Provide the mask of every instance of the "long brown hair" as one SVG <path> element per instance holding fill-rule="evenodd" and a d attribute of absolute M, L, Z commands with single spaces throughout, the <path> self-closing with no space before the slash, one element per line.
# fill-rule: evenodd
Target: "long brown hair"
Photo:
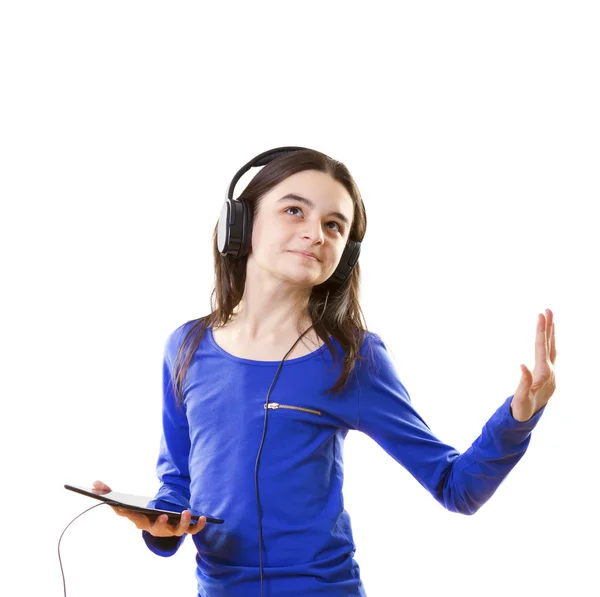
<path fill-rule="evenodd" d="M 358 359 L 364 358 L 359 354 L 367 329 L 365 319 L 359 301 L 360 265 L 357 261 L 350 275 L 341 286 L 334 288 L 326 282 L 313 287 L 308 304 L 308 312 L 316 333 L 323 341 L 335 359 L 339 358 L 329 336 L 334 336 L 344 351 L 343 368 L 336 382 L 326 393 L 338 393 L 343 389 Z M 245 285 L 247 256 L 236 259 L 221 255 L 217 246 L 218 222 L 213 231 L 213 251 L 215 282 L 211 295 L 211 313 L 185 324 L 193 323 L 179 347 L 175 361 L 173 378 L 176 398 L 179 405 L 183 403 L 183 383 L 191 361 L 207 329 L 212 326 L 221 326 L 229 321 L 235 308 L 241 301 Z M 257 214 L 262 197 L 289 176 L 305 170 L 315 170 L 328 174 L 343 185 L 351 197 L 354 208 L 354 215 L 349 235 L 352 240 L 362 241 L 366 231 L 366 213 L 358 187 L 345 165 L 316 150 L 302 149 L 277 157 L 262 167 L 239 196 L 237 200 L 250 202 L 253 215 Z M 325 301 L 328 288 L 329 296 Z"/>

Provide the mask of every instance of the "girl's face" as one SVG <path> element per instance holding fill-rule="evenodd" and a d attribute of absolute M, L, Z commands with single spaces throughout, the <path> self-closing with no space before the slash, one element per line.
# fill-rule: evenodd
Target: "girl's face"
<path fill-rule="evenodd" d="M 248 266 L 252 269 L 255 265 L 279 279 L 308 287 L 320 284 L 329 278 L 336 269 L 347 241 L 353 217 L 353 202 L 345 187 L 329 175 L 316 170 L 307 170 L 292 175 L 273 188 L 262 198 L 253 224 L 250 254 L 248 258 Z M 317 258 L 306 257 L 298 252 L 313 253 Z"/>

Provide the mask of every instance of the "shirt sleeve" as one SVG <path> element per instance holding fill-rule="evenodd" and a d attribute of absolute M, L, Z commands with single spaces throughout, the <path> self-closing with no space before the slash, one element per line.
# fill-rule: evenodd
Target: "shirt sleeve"
<path fill-rule="evenodd" d="M 545 406 L 524 423 L 514 419 L 510 411 L 511 396 L 507 398 L 487 422 L 471 446 L 462 454 L 453 447 L 438 439 L 412 405 L 410 396 L 399 378 L 388 350 L 379 336 L 372 334 L 366 340 L 365 360 L 359 375 L 359 391 L 358 395 L 359 415 L 358 430 L 369 436 L 409 472 L 441 504 L 450 511 L 472 515 L 490 498 L 504 479 L 523 456 L 529 444 L 532 432 L 543 413 Z"/>
<path fill-rule="evenodd" d="M 165 345 L 163 363 L 162 431 L 156 469 L 160 487 L 153 501 L 154 507 L 171 511 L 176 511 L 189 508 L 190 494 L 190 476 L 188 466 L 190 447 L 189 427 L 184 405 L 177 406 L 175 398 L 173 375 L 173 363 L 174 359 L 173 340 L 174 334 L 171 334 Z M 185 539 L 187 532 L 180 537 L 155 537 L 146 531 L 142 531 L 142 536 L 147 546 L 153 553 L 165 557 L 173 555 L 179 548 Z"/>

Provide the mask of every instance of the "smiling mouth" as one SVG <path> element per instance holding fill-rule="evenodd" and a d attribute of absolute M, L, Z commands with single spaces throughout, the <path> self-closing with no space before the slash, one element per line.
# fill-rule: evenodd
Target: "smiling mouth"
<path fill-rule="evenodd" d="M 302 253 L 294 251 L 289 251 L 292 252 L 294 254 L 309 260 L 317 261 L 319 260 L 315 257 Z"/>

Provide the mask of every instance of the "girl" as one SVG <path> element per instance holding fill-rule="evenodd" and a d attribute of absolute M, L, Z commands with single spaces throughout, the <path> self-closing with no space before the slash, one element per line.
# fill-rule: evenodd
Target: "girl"
<path fill-rule="evenodd" d="M 317 151 L 293 146 L 266 151 L 247 163 L 234 178 L 212 239 L 216 277 L 211 314 L 182 324 L 165 342 L 163 369 L 163 429 L 157 466 L 160 486 L 155 498 L 155 507 L 182 512 L 179 525 L 168 524 L 165 515 L 153 521 L 141 514 L 112 508 L 135 524 L 149 549 L 160 556 L 172 556 L 190 533 L 197 549 L 196 570 L 199 597 L 224 597 L 273 596 L 366 596 L 355 554 L 350 517 L 343 504 L 343 445 L 349 429 L 369 435 L 449 511 L 473 515 L 491 496 L 527 450 L 532 433 L 555 389 L 554 364 L 556 355 L 553 313 L 538 316 L 533 374 L 522 364 L 522 377 L 515 394 L 505 399 L 483 428 L 481 434 L 463 454 L 438 439 L 416 411 L 380 336 L 367 330 L 359 302 L 360 269 L 357 260 L 366 227 L 366 213 L 357 187 L 345 165 Z M 236 202 L 232 200 L 234 184 L 247 169 L 263 165 Z M 190 525 L 191 513 L 220 517 L 224 524 L 207 523 L 204 516 Z M 111 491 L 106 484 L 96 480 L 95 488 Z"/>

